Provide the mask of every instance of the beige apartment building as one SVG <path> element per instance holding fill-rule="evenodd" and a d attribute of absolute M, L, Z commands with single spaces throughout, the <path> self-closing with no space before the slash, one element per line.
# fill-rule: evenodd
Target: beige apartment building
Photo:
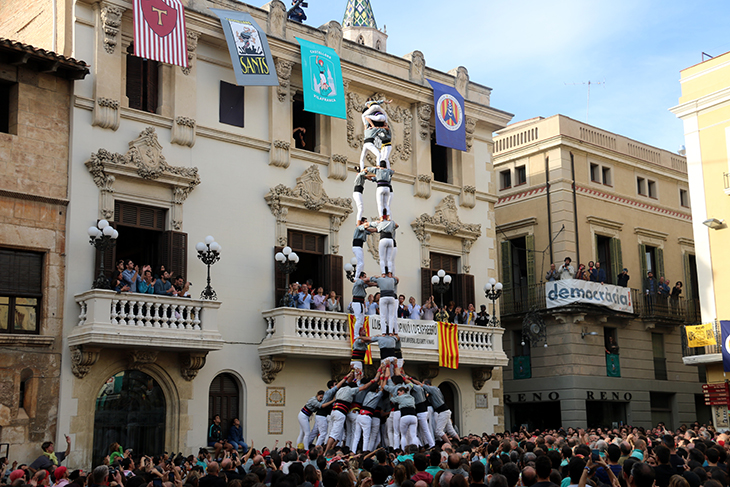
<path fill-rule="evenodd" d="M 492 134 L 509 123 L 511 115 L 490 105 L 491 88 L 471 81 L 464 66 L 446 73 L 427 67 L 424 52 L 414 51 L 402 57 L 387 53 L 386 34 L 378 29 L 372 11 L 358 19 L 346 16 L 318 28 L 285 20 L 287 5 L 277 0 L 258 7 L 231 0 L 185 2 L 189 69 L 160 64 L 133 56 L 133 2 L 125 0 L 81 0 L 58 11 L 58 42 L 66 54 L 90 61 L 93 72 L 76 86 L 73 99 L 68 216 L 65 258 L 75 270 L 65 278 L 60 398 L 58 408 L 59 429 L 72 438 L 71 466 L 87 467 L 104 456 L 113 440 L 148 455 L 165 450 L 192 453 L 207 443 L 208 427 L 214 414 L 222 414 L 225 429 L 234 417 L 240 418 L 246 440 L 254 440 L 257 447 L 297 439 L 299 410 L 329 379 L 342 377 L 349 368 L 348 316 L 342 313 L 276 307 L 285 289 L 286 276 L 277 270 L 274 254 L 287 244 L 301 257 L 289 280 L 314 283 L 341 296 L 345 309 L 352 293 L 342 265 L 350 260 L 355 217 L 352 191 L 364 136 L 360 114 L 369 96 L 394 100 L 387 108 L 394 136 L 391 160 L 395 172 L 393 214 L 397 223 L 399 292 L 422 302 L 433 293 L 430 277 L 443 267 L 453 278 L 447 299 L 479 303 L 479 291 L 489 279 L 498 277 L 494 209 L 497 197 L 491 162 Z M 460 368 L 439 368 L 437 350 L 402 347 L 408 371 L 441 387 L 454 413 L 453 420 L 462 433 L 504 430 L 502 367 L 507 364 L 501 328 L 459 325 Z M 114 259 L 130 259 L 139 264 L 164 265 L 193 283 L 191 300 L 90 289 L 99 266 L 85 230 L 100 218 L 108 219 L 120 234 L 114 251 L 107 254 L 107 273 Z M 221 25 L 209 7 L 248 12 L 266 32 L 277 70 L 279 85 L 237 87 Z M 301 57 L 296 37 L 330 47 L 340 55 L 347 99 L 347 119 L 331 118 L 303 111 Z M 428 79 L 455 87 L 464 97 L 467 151 L 460 152 L 435 145 L 433 94 Z M 196 300 L 206 283 L 207 269 L 196 257 L 195 244 L 211 234 L 222 247 L 221 260 L 209 269 L 218 301 Z M 366 245 L 366 273 L 378 272 L 378 241 L 371 238 Z M 376 217 L 375 186 L 365 189 L 365 215 Z M 221 117 L 222 107 L 233 107 L 239 123 Z M 292 136 L 297 127 L 306 127 L 305 145 Z"/>
<path fill-rule="evenodd" d="M 36 458 L 41 453 L 40 444 L 56 434 L 61 358 L 63 350 L 63 326 L 67 208 L 68 202 L 68 169 L 71 102 L 75 80 L 84 78 L 90 71 L 85 63 L 25 44 L 0 37 L 0 270 L 0 348 L 3 352 L 0 370 L 0 427 L 1 457 L 9 450 L 17 459 Z M 61 436 L 61 452 L 65 444 Z"/>
<path fill-rule="evenodd" d="M 685 157 L 558 115 L 512 124 L 495 136 L 494 161 L 498 201 L 495 208 L 501 279 L 505 288 L 500 304 L 505 335 L 505 351 L 511 359 L 505 370 L 506 425 L 557 426 L 609 426 L 623 422 L 644 427 L 662 421 L 671 428 L 709 414 L 703 404 L 698 372 L 682 366 L 682 325 L 699 320 L 697 274 Z M 570 256 L 574 269 L 598 261 L 605 274 L 605 290 L 625 292 L 613 287 L 625 267 L 630 277 L 624 299 L 631 307 L 624 310 L 584 303 L 548 304 L 558 289 L 548 281 L 551 263 L 558 267 Z M 655 284 L 645 280 L 649 272 L 669 280 L 671 289 L 678 280 L 684 284 L 679 299 L 663 298 Z"/>

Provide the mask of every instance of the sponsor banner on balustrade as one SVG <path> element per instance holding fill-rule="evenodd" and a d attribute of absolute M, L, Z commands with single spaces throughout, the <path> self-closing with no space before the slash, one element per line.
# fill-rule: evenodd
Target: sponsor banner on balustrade
<path fill-rule="evenodd" d="M 250 15 L 243 12 L 224 10 L 211 8 L 210 10 L 220 18 L 222 27 L 226 38 L 238 86 L 277 86 L 279 83 L 266 35 Z"/>
<path fill-rule="evenodd" d="M 630 288 L 604 284 L 588 281 L 569 279 L 545 283 L 546 307 L 551 308 L 577 303 L 582 303 L 603 306 L 621 312 L 634 313 Z"/>
<path fill-rule="evenodd" d="M 402 348 L 416 348 L 434 350 L 438 350 L 438 327 L 437 322 L 433 321 L 407 320 L 401 319 L 399 322 L 399 334 Z M 381 325 L 380 317 L 376 315 L 369 316 L 370 326 L 370 336 L 382 335 L 383 331 Z"/>

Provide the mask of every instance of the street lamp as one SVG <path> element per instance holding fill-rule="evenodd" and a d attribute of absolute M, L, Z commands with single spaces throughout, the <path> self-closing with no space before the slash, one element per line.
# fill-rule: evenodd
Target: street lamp
<path fill-rule="evenodd" d="M 221 246 L 216 242 L 212 236 L 207 236 L 204 241 L 196 244 L 197 256 L 203 263 L 207 265 L 207 285 L 201 293 L 200 299 L 207 300 L 217 300 L 217 293 L 211 288 L 210 266 L 220 260 Z"/>
<path fill-rule="evenodd" d="M 432 277 L 431 281 L 433 285 L 434 291 L 440 295 L 440 309 L 435 317 L 437 321 L 448 321 L 448 315 L 443 306 L 443 294 L 447 292 L 449 289 L 451 281 L 451 276 L 447 275 L 443 269 L 441 269 Z"/>
<path fill-rule="evenodd" d="M 344 265 L 344 269 L 346 273 L 346 276 L 349 281 L 354 282 L 359 276 L 355 276 L 355 271 L 358 263 L 357 258 L 353 257 L 350 262 Z"/>
<path fill-rule="evenodd" d="M 289 276 L 296 268 L 299 258 L 297 254 L 288 246 L 287 246 L 282 249 L 282 251 L 275 254 L 275 260 L 280 269 L 286 276 L 286 288 L 284 296 L 282 299 L 281 306 L 286 306 L 285 299 L 286 295 L 289 291 Z"/>
<path fill-rule="evenodd" d="M 484 290 L 486 298 L 492 302 L 492 315 L 488 322 L 490 326 L 495 327 L 500 327 L 500 322 L 496 316 L 496 300 L 500 298 L 502 294 L 503 286 L 501 282 L 497 282 L 494 278 L 490 278 L 488 282 L 484 285 Z"/>
<path fill-rule="evenodd" d="M 100 272 L 93 284 L 93 288 L 98 289 L 110 289 L 109 280 L 105 276 L 104 262 L 105 251 L 112 248 L 116 243 L 118 236 L 118 231 L 111 226 L 107 220 L 103 219 L 98 221 L 97 225 L 93 226 L 88 229 L 88 234 L 90 238 L 90 244 L 101 252 L 100 268 Z"/>

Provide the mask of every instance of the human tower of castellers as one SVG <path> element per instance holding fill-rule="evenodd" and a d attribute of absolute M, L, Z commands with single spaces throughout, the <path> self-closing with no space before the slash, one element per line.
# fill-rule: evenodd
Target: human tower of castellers
<path fill-rule="evenodd" d="M 431 385 L 429 380 L 421 382 L 404 373 L 397 318 L 397 287 L 399 280 L 395 275 L 396 233 L 398 226 L 391 218 L 391 202 L 393 194 L 391 179 L 394 173 L 390 166 L 389 156 L 392 149 L 392 138 L 387 115 L 382 106 L 386 101 L 368 101 L 362 114 L 364 129 L 364 144 L 353 194 L 357 207 L 357 224 L 353 239 L 353 251 L 357 260 L 355 272 L 351 310 L 355 317 L 354 336 L 350 373 L 339 382 L 332 381 L 307 402 L 298 414 L 300 433 L 297 439 L 298 448 L 306 448 L 313 444 L 326 446 L 326 450 L 339 446 L 347 446 L 352 451 L 371 451 L 382 445 L 403 450 L 410 445 L 434 447 L 436 438 L 448 442 L 459 437 L 451 422 L 451 412 L 446 406 L 440 389 Z M 383 335 L 370 337 L 364 327 L 366 290 L 371 285 L 380 289 L 380 312 Z M 363 244 L 370 232 L 379 232 L 380 277 L 368 277 L 364 271 Z M 363 199 L 364 185 L 367 180 L 377 183 L 376 196 L 379 218 L 378 223 L 370 222 L 363 216 Z M 382 363 L 373 379 L 363 378 L 363 362 L 370 344 L 378 344 Z M 377 161 L 376 167 L 364 168 L 368 152 L 373 153 Z M 310 419 L 314 415 L 314 426 L 310 430 Z"/>

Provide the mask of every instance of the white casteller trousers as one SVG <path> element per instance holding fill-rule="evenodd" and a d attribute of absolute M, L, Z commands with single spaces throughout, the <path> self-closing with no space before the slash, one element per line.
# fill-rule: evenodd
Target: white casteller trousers
<path fill-rule="evenodd" d="M 352 249 L 354 255 L 357 260 L 357 264 L 355 270 L 355 279 L 359 278 L 360 274 L 364 269 L 364 256 L 363 247 L 359 247 L 353 246 Z"/>
<path fill-rule="evenodd" d="M 296 444 L 298 445 L 300 443 L 304 444 L 305 441 L 308 441 L 311 433 L 310 424 L 310 417 L 300 411 L 298 415 L 298 419 L 300 427 L 300 432 L 297 438 Z M 310 445 L 305 444 L 305 449 Z"/>
<path fill-rule="evenodd" d="M 381 274 L 386 274 L 386 266 L 389 271 L 393 272 L 392 269 L 394 265 L 395 252 L 392 251 L 395 249 L 393 239 L 391 238 L 381 238 L 379 244 L 379 254 L 381 270 Z"/>
<path fill-rule="evenodd" d="M 378 209 L 378 215 L 379 217 L 383 215 L 383 210 L 386 210 L 386 215 L 391 215 L 390 206 L 391 193 L 389 186 L 377 186 L 376 191 L 376 201 Z"/>
<path fill-rule="evenodd" d="M 428 420 L 429 414 L 426 410 L 425 412 L 421 412 L 416 415 L 418 422 L 418 430 L 423 438 L 424 442 L 429 448 L 433 448 L 435 445 L 435 443 Z"/>
<path fill-rule="evenodd" d="M 436 419 L 435 438 L 441 438 L 445 433 L 449 436 L 458 436 L 452 425 L 451 420 L 451 416 L 452 412 L 449 410 L 438 413 L 433 413 Z"/>
<path fill-rule="evenodd" d="M 356 205 L 357 211 L 357 221 L 360 221 L 362 219 L 364 211 L 363 212 L 364 207 L 363 200 L 363 193 L 354 190 L 353 195 L 352 195 Z"/>
<path fill-rule="evenodd" d="M 418 443 L 417 434 L 417 430 L 418 420 L 416 416 L 412 415 L 406 415 L 399 418 L 401 441 L 401 449 L 405 450 L 406 446 L 410 445 L 414 445 Z"/>
<path fill-rule="evenodd" d="M 361 152 L 360 163 L 360 169 L 361 173 L 365 168 L 365 165 L 367 153 L 369 151 L 375 156 L 376 162 L 375 167 L 379 166 L 380 160 L 380 156 L 381 156 L 380 152 L 375 145 L 371 142 L 366 142 L 368 143 L 364 143 L 363 148 Z"/>
<path fill-rule="evenodd" d="M 380 297 L 380 306 L 381 328 L 385 333 L 394 334 L 398 334 L 399 328 L 397 318 L 397 311 L 398 303 L 396 297 Z"/>

